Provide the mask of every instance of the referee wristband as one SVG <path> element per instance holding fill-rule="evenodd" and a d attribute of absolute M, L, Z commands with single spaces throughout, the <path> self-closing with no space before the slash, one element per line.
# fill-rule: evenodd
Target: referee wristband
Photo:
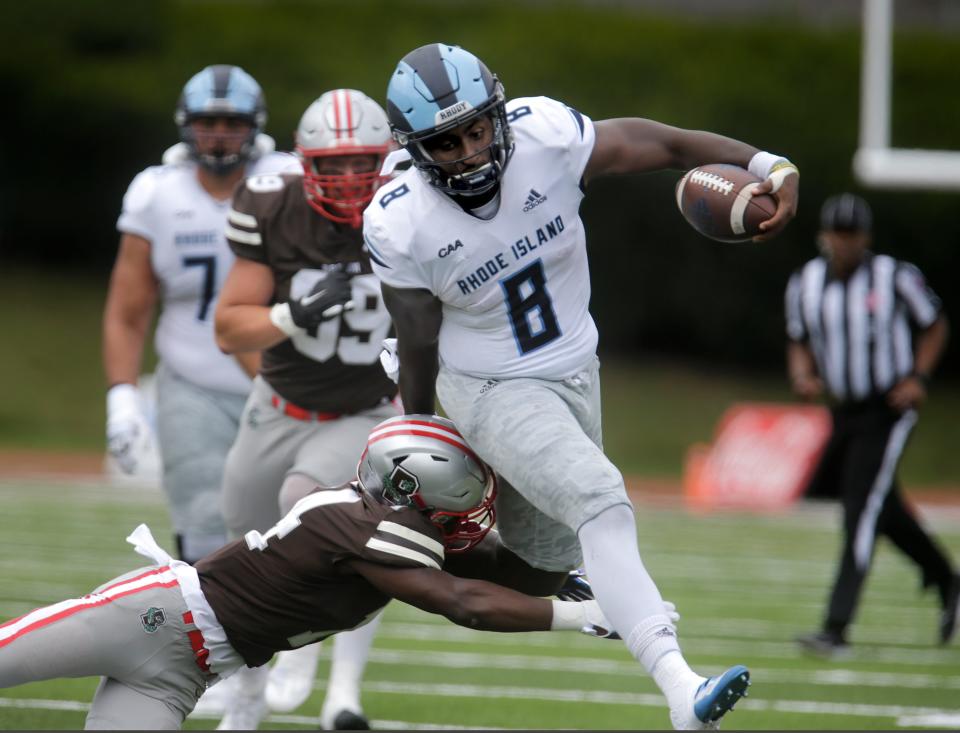
<path fill-rule="evenodd" d="M 929 388 L 930 382 L 930 376 L 925 373 L 917 371 L 913 371 L 910 376 L 911 376 L 918 380 L 925 388 Z"/>
<path fill-rule="evenodd" d="M 274 304 L 269 311 L 269 318 L 272 324 L 288 336 L 293 336 L 300 333 L 304 333 L 304 329 L 302 329 L 294 323 L 288 302 Z"/>

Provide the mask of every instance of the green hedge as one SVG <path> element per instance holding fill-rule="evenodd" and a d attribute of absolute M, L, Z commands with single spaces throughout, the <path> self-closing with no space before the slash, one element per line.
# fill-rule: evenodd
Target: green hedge
<path fill-rule="evenodd" d="M 817 210 L 822 199 L 841 188 L 855 187 L 849 168 L 857 136 L 860 61 L 859 27 L 817 28 L 779 22 L 739 25 L 687 17 L 662 17 L 586 3 L 426 2 L 352 2 L 168 0 L 34 0 L 0 7 L 0 90 L 5 101 L 4 145 L 0 155 L 0 239 L 5 257 L 104 273 L 113 257 L 119 201 L 131 177 L 176 139 L 171 110 L 185 79 L 206 64 L 228 62 L 245 66 L 265 87 L 271 114 L 268 130 L 287 148 L 301 111 L 323 90 L 353 85 L 380 99 L 395 61 L 412 47 L 435 40 L 458 43 L 478 53 L 502 78 L 510 95 L 546 94 L 562 99 L 593 118 L 634 115 L 727 134 L 792 157 L 802 170 L 802 200 L 798 218 L 781 238 L 763 246 L 714 244 L 690 231 L 671 203 L 675 173 L 597 182 L 583 208 L 591 238 L 594 308 L 606 348 L 624 352 L 657 350 L 775 366 L 782 360 L 781 290 L 790 271 L 812 254 Z M 893 138 L 898 147 L 956 147 L 955 120 L 960 118 L 960 38 L 934 32 L 911 31 L 897 36 Z M 956 196 L 947 194 L 871 192 L 878 223 L 877 249 L 916 261 L 947 300 L 948 309 L 960 322 L 960 300 L 946 292 L 958 271 Z M 960 368 L 954 347 L 947 368 L 956 374 Z"/>

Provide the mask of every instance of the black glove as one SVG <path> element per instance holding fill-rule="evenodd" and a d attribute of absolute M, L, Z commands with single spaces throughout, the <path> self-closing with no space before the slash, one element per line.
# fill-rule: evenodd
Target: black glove
<path fill-rule="evenodd" d="M 338 315 L 343 311 L 352 309 L 350 276 L 342 270 L 328 272 L 325 277 L 318 281 L 308 294 L 297 300 L 291 300 L 289 304 L 291 317 L 295 325 L 304 329 L 315 328 L 322 322 Z"/>
<path fill-rule="evenodd" d="M 562 587 L 555 594 L 558 599 L 565 601 L 581 602 L 594 599 L 592 589 L 585 577 L 585 572 L 581 569 L 570 571 Z"/>

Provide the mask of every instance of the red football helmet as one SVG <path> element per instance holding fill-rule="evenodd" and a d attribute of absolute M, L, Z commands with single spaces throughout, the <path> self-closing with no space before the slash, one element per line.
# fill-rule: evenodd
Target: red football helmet
<path fill-rule="evenodd" d="M 451 421 L 434 415 L 407 415 L 386 420 L 372 430 L 358 467 L 358 481 L 366 491 L 393 505 L 414 507 L 423 511 L 442 532 L 445 551 L 452 553 L 462 552 L 478 544 L 487 534 L 495 522 L 496 477 L 493 471 L 474 454 Z"/>
<path fill-rule="evenodd" d="M 325 93 L 310 105 L 301 118 L 296 134 L 296 149 L 304 168 L 303 186 L 308 203 L 319 213 L 330 220 L 357 228 L 361 227 L 363 211 L 377 190 L 387 179 L 379 174 L 386 155 L 393 146 L 387 116 L 379 104 L 361 92 L 350 89 L 339 89 Z"/>

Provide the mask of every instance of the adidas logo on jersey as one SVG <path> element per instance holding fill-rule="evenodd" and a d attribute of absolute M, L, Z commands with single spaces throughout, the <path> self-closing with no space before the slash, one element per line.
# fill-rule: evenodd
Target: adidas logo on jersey
<path fill-rule="evenodd" d="M 535 189 L 531 188 L 522 211 L 527 212 L 539 205 L 547 200 L 546 196 L 542 195 L 537 191 Z"/>

